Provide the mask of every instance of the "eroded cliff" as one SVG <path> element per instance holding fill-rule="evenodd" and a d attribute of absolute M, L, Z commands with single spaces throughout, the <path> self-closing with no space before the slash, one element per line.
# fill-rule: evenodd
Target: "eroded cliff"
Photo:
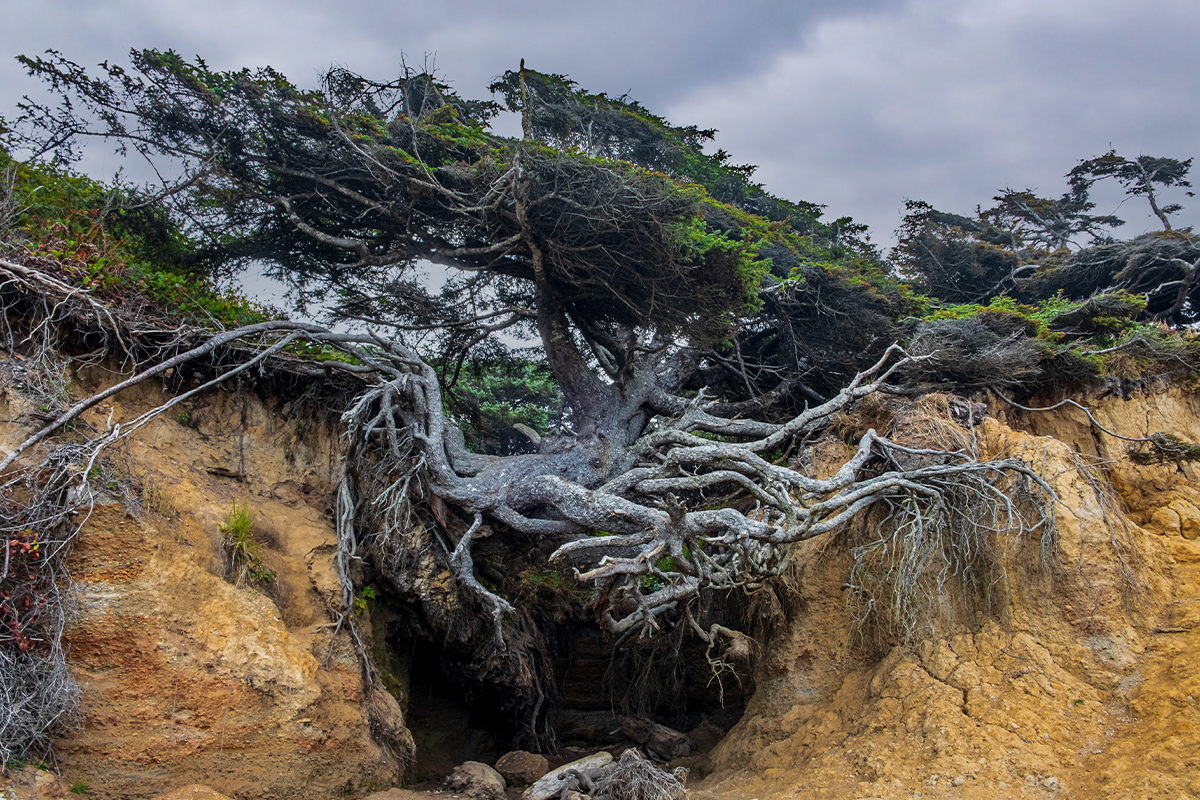
<path fill-rule="evenodd" d="M 771 620 L 758 632 L 753 694 L 743 719 L 716 749 L 692 787 L 702 797 L 1070 797 L 1200 796 L 1200 661 L 1200 497 L 1195 464 L 1135 465 L 1127 456 L 1128 443 L 1097 430 L 1076 408 L 1028 414 L 997 403 L 974 429 L 979 456 L 1014 456 L 1032 465 L 1057 493 L 1058 535 L 1049 551 L 1036 538 L 1003 542 L 1002 576 L 992 610 L 932 616 L 928 634 L 904 641 L 862 617 L 846 590 L 854 531 L 835 532 L 798 545 L 789 572 L 759 608 Z M 332 640 L 339 581 L 333 561 L 332 492 L 338 468 L 336 427 L 316 402 L 269 396 L 232 384 L 155 421 L 109 457 L 100 493 L 67 564 L 76 582 L 76 611 L 65 634 L 72 669 L 83 690 L 80 725 L 57 741 L 58 766 L 67 780 L 85 779 L 91 797 L 157 797 L 180 786 L 201 782 L 234 797 L 359 796 L 400 782 L 400 762 L 374 741 L 364 706 L 364 681 L 346 636 Z M 1093 416 L 1107 429 L 1136 439 L 1161 430 L 1200 440 L 1200 402 L 1188 390 L 1163 385 L 1088 400 Z M 238 581 L 220 530 L 236 500 L 251 508 L 269 582 Z M 125 420 L 161 403 L 167 386 L 145 384 L 88 413 L 94 427 Z M 87 393 L 116 379 L 111 363 L 72 371 L 72 392 Z M 9 385 L 3 417 L 15 421 L 29 400 Z M 125 485 L 140 487 L 143 508 L 134 510 L 119 496 Z M 11 443 L 26 429 L 13 422 L 4 438 Z M 389 676 L 402 700 L 406 675 Z"/>
<path fill-rule="evenodd" d="M 342 591 L 333 560 L 337 540 L 331 519 L 332 483 L 338 469 L 335 436 L 314 402 L 288 402 L 233 385 L 158 419 L 122 445 L 107 452 L 91 483 L 99 493 L 66 563 L 75 582 L 73 612 L 64 634 L 72 670 L 83 691 L 78 725 L 56 742 L 57 766 L 70 781 L 83 780 L 91 797 L 156 797 L 177 786 L 201 782 L 242 798 L 330 796 L 393 785 L 399 778 L 398 764 L 373 741 L 363 706 L 364 687 L 357 660 L 342 636 L 331 646 L 334 619 L 329 610 Z M 238 580 L 221 528 L 236 502 L 248 508 L 267 581 Z M 164 401 L 164 384 L 147 384 L 128 390 L 84 418 L 97 429 L 131 419 Z M 111 362 L 71 370 L 69 385 L 77 397 L 112 383 L 119 377 Z M 3 419 L 15 420 L 29 399 L 10 383 L 3 400 Z M 4 440 L 16 441 L 24 428 L 10 425 Z"/>
<path fill-rule="evenodd" d="M 1010 542 L 1006 548 L 1007 606 L 977 626 L 961 623 L 916 642 L 855 640 L 846 633 L 855 627 L 844 587 L 850 559 L 837 534 L 807 544 L 794 563 L 787 621 L 772 634 L 759 665 L 759 687 L 742 720 L 715 752 L 702 797 L 1100 797 L 1200 797 L 1200 663 L 1200 553 L 1195 464 L 1138 466 L 1127 458 L 1128 443 L 1100 431 L 1076 408 L 1027 414 L 999 404 L 977 430 L 982 451 L 1016 456 L 1034 465 L 1059 498 L 1057 548 L 1043 570 L 1037 542 Z M 1127 395 L 1089 398 L 1093 415 L 1106 429 L 1132 438 L 1166 430 L 1192 440 L 1200 438 L 1200 406 L 1194 393 L 1156 385 Z"/>

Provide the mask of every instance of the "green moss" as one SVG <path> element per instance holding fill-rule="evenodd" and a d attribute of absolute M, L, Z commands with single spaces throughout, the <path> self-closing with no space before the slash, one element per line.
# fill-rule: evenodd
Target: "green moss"
<path fill-rule="evenodd" d="M 1162 465 L 1173 462 L 1175 466 L 1200 461 L 1200 446 L 1173 434 L 1158 432 L 1150 436 L 1146 442 L 1140 443 L 1129 450 L 1128 455 L 1131 461 L 1141 466 Z"/>

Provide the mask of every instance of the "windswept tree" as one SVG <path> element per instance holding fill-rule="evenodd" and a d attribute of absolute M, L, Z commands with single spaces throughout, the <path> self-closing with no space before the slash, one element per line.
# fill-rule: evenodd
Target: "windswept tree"
<path fill-rule="evenodd" d="M 1173 188 L 1190 189 L 1191 183 L 1186 179 L 1193 159 L 1180 160 L 1172 158 L 1140 155 L 1135 159 L 1128 159 L 1111 150 L 1105 154 L 1096 158 L 1082 161 L 1068 174 L 1074 191 L 1085 190 L 1097 181 L 1106 178 L 1115 178 L 1130 196 L 1141 196 L 1147 199 L 1155 216 L 1162 222 L 1164 230 L 1172 231 L 1169 216 L 1183 209 L 1182 205 L 1175 203 L 1160 206 L 1159 193 L 1162 189 Z M 1195 193 L 1188 191 L 1186 195 L 1191 198 Z"/>
<path fill-rule="evenodd" d="M 368 323 L 368 333 L 333 333 L 315 325 L 279 322 L 221 336 L 264 335 L 273 349 L 300 335 L 348 352 L 367 384 L 344 416 L 348 439 L 337 509 L 345 607 L 349 611 L 356 560 L 368 557 L 400 593 L 431 604 L 430 570 L 449 569 L 485 624 L 468 629 L 470 649 L 490 652 L 484 672 L 506 673 L 531 745 L 548 743 L 537 638 L 524 612 L 480 580 L 474 547 L 549 552 L 549 563 L 594 586 L 593 607 L 602 627 L 623 642 L 652 638 L 665 625 L 686 625 L 719 650 L 740 634 L 705 621 L 697 603 L 709 590 L 752 586 L 783 569 L 795 543 L 839 527 L 866 508 L 881 508 L 883 540 L 919 530 L 930 548 L 944 536 L 1044 525 L 991 485 L 1002 473 L 1033 486 L 1037 476 L 1019 461 L 978 462 L 969 450 L 913 450 L 868 429 L 838 471 L 819 479 L 786 460 L 790 449 L 871 394 L 899 390 L 913 361 L 890 342 L 905 294 L 849 220 L 823 224 L 818 206 L 781 201 L 749 181 L 750 171 L 700 149 L 712 132 L 674 127 L 627 99 L 587 94 L 562 77 L 523 69 L 505 74 L 494 88 L 523 117 L 524 139 L 505 139 L 487 129 L 496 104 L 463 99 L 428 74 L 410 72 L 382 84 L 336 68 L 317 90 L 300 90 L 273 70 L 218 72 L 169 52 L 133 52 L 133 71 L 103 64 L 98 77 L 53 53 L 23 63 L 70 101 L 57 109 L 26 105 L 22 131 L 42 151 L 66 152 L 83 136 L 105 137 L 144 154 L 175 178 L 155 193 L 206 243 L 200 263 L 270 262 L 284 275 L 331 296 L 336 315 Z M 562 424 L 534 440 L 537 451 L 506 456 L 470 452 L 443 410 L 473 357 L 501 352 L 500 332 L 533 339 L 562 399 Z M 445 285 L 434 288 L 415 273 L 430 263 L 447 269 Z M 745 499 L 735 507 L 718 501 L 735 494 Z"/>
<path fill-rule="evenodd" d="M 994 198 L 997 204 L 970 217 L 941 211 L 921 201 L 909 201 L 891 260 L 901 276 L 913 281 L 918 289 L 938 299 L 954 303 L 986 303 L 1000 294 L 1028 303 L 1037 303 L 1055 297 L 1080 302 L 1107 295 L 1099 306 L 1125 309 L 1122 313 L 1177 326 L 1193 324 L 1200 316 L 1200 250 L 1189 229 L 1172 230 L 1168 217 L 1182 209 L 1181 204 L 1160 205 L 1157 192 L 1167 187 L 1186 188 L 1191 161 L 1143 156 L 1131 161 L 1111 152 L 1099 158 L 1081 161 L 1068 175 L 1071 188 L 1058 199 L 1040 198 L 1031 191 L 1004 190 Z M 1114 240 L 1109 231 L 1125 223 L 1114 215 L 1094 215 L 1089 192 L 1094 183 L 1109 176 L 1120 180 L 1130 195 L 1147 197 L 1166 230 L 1125 241 Z"/>
<path fill-rule="evenodd" d="M 906 214 L 897 233 L 898 244 L 893 254 L 893 261 L 904 277 L 915 282 L 920 291 L 939 299 L 956 303 L 984 302 L 992 296 L 1012 287 L 1023 266 L 1018 252 L 1019 240 L 1013 232 L 998 229 L 982 220 L 940 211 L 923 201 L 907 200 Z"/>
<path fill-rule="evenodd" d="M 1053 251 L 1067 248 L 1073 244 L 1080 248 L 1079 236 L 1088 236 L 1090 243 L 1103 242 L 1109 239 L 1107 229 L 1123 225 L 1124 221 L 1113 215 L 1094 215 L 1087 213 L 1095 208 L 1095 203 L 1089 199 L 1087 186 L 1074 181 L 1070 190 L 1057 199 L 1039 198 L 1031 190 L 1018 191 L 1007 189 L 993 199 L 998 203 L 993 208 L 980 212 L 980 219 L 1009 235 L 1007 244 L 1014 249 L 1024 246 Z"/>

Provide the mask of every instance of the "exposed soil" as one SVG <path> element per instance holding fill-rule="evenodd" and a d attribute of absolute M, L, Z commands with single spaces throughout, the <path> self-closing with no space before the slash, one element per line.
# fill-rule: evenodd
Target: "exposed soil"
<path fill-rule="evenodd" d="M 707 759 L 692 759 L 693 786 L 702 798 L 1200 797 L 1200 478 L 1195 465 L 1139 467 L 1125 457 L 1125 444 L 1094 431 L 1071 409 L 1042 416 L 997 409 L 976 432 L 981 449 L 1035 463 L 1062 499 L 1057 557 L 1043 570 L 1036 542 L 1012 542 L 1007 552 L 1008 610 L 938 627 L 936 638 L 904 644 L 886 629 L 856 629 L 843 585 L 849 564 L 846 543 L 835 534 L 799 546 L 786 582 L 748 607 L 762 618 L 753 673 L 716 685 L 699 650 L 685 650 L 681 678 L 661 681 L 670 691 L 640 696 L 641 709 L 674 728 L 715 740 L 733 728 Z M 111 490 L 99 497 L 69 562 L 78 586 L 78 610 L 67 633 L 72 668 L 84 691 L 81 725 L 58 741 L 59 791 L 82 779 L 92 798 L 210 797 L 263 798 L 366 796 L 401 783 L 399 768 L 371 739 L 362 704 L 363 686 L 354 654 L 341 639 L 330 648 L 330 602 L 338 592 L 330 511 L 338 445 L 312 405 L 230 388 L 151 425 L 109 461 Z M 419 749 L 407 780 L 435 781 L 464 759 L 491 761 L 507 750 L 515 727 L 499 696 L 470 691 L 435 643 L 412 636 L 392 611 L 371 602 L 362 619 L 377 641 L 376 659 L 403 708 Z M 568 756 L 627 741 L 613 732 L 633 675 L 676 670 L 650 659 L 622 665 L 593 627 L 568 615 L 547 628 L 559 699 L 558 725 Z M 1102 423 L 1131 437 L 1163 430 L 1200 441 L 1200 405 L 1191 393 L 1156 386 L 1151 391 L 1091 400 Z M 235 499 L 249 504 L 271 582 L 237 581 L 219 531 Z M 162 387 L 142 386 L 89 416 L 92 426 L 127 419 L 162 401 Z M 119 497 L 126 481 L 157 491 L 155 508 L 132 512 Z M 92 367 L 77 376 L 77 391 L 87 391 L 116 377 Z M 0 417 L 11 420 L 24 400 L 10 387 L 0 405 Z M 1101 504 L 1094 481 L 1111 481 L 1116 503 Z M 1074 451 L 1094 458 L 1091 483 L 1080 470 Z"/>

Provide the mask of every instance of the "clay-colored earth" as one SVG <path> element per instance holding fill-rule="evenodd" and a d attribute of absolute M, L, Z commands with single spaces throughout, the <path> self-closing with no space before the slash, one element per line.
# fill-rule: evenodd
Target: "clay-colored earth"
<path fill-rule="evenodd" d="M 974 630 L 961 630 L 909 647 L 893 646 L 880 658 L 847 640 L 851 621 L 842 587 L 849 561 L 834 542 L 815 541 L 797 556 L 798 590 L 786 627 L 772 635 L 760 668 L 758 688 L 743 720 L 717 748 L 699 793 L 702 798 L 995 798 L 999 797 L 1200 798 L 1200 545 L 1191 529 L 1200 478 L 1196 464 L 1138 467 L 1126 457 L 1126 443 L 1090 429 L 1078 410 L 1020 416 L 995 408 L 979 432 L 984 454 L 1017 456 L 1036 467 L 1058 493 L 1059 544 L 1049 576 L 1034 568 L 1040 555 L 1031 543 L 1014 543 L 1009 561 L 1013 603 L 1005 625 L 993 620 Z M 1095 415 L 1106 428 L 1134 438 L 1162 430 L 1200 441 L 1200 407 L 1194 394 L 1161 389 L 1134 397 L 1094 399 Z M 1115 505 L 1098 502 L 1108 480 L 1116 490 Z M 1082 471 L 1075 453 L 1082 453 L 1091 470 Z"/>
<path fill-rule="evenodd" d="M 1075 409 L 1030 415 L 995 406 L 976 432 L 982 454 L 1017 456 L 1033 466 L 1058 492 L 1059 537 L 1046 562 L 1037 541 L 1009 541 L 1005 556 L 1007 611 L 937 628 L 937 635 L 903 644 L 885 632 L 857 639 L 845 589 L 849 558 L 843 531 L 803 544 L 793 557 L 788 591 L 778 591 L 776 623 L 759 632 L 755 693 L 744 717 L 695 774 L 692 786 L 700 798 L 1200 798 L 1200 476 L 1195 465 L 1140 467 L 1129 462 L 1123 442 L 1093 429 Z M 66 634 L 72 668 L 83 690 L 82 724 L 56 743 L 63 786 L 85 780 L 90 798 L 309 798 L 371 795 L 399 783 L 397 765 L 372 741 L 362 707 L 363 686 L 355 658 L 341 636 L 331 649 L 330 601 L 340 589 L 332 561 L 336 540 L 329 513 L 338 457 L 332 428 L 303 404 L 233 390 L 212 395 L 146 427 L 112 462 L 112 468 L 153 490 L 155 510 L 131 514 L 117 497 L 99 497 L 68 564 L 78 586 L 78 610 Z M 1103 426 L 1131 437 L 1162 430 L 1200 441 L 1200 407 L 1194 394 L 1159 386 L 1152 391 L 1089 400 Z M 235 500 L 249 504 L 273 583 L 255 584 L 231 576 L 219 529 Z M 127 420 L 164 399 L 158 386 L 143 386 L 90 413 L 90 424 Z M 117 376 L 92 367 L 77 376 L 77 393 L 110 382 Z M 9 388 L 0 417 L 13 420 L 22 398 Z M 11 427 L 2 440 L 12 443 L 21 431 Z"/>
<path fill-rule="evenodd" d="M 126 477 L 148 489 L 149 508 L 133 514 L 117 496 L 100 495 L 67 562 L 76 583 L 77 606 L 64 637 L 71 667 L 83 691 L 81 725 L 56 742 L 57 761 L 66 785 L 83 779 L 90 798 L 154 798 L 175 787 L 199 783 L 238 798 L 330 797 L 388 788 L 399 779 L 397 765 L 372 741 L 362 707 L 362 683 L 356 658 L 341 637 L 332 649 L 329 603 L 341 587 L 331 558 L 337 542 L 329 511 L 337 460 L 327 428 L 315 423 L 308 408 L 285 414 L 278 399 L 265 400 L 248 391 L 216 394 L 152 422 L 118 452 L 110 452 L 103 483 L 115 488 Z M 231 571 L 220 528 L 235 501 L 250 508 L 264 566 L 276 577 L 268 583 L 239 580 Z M 164 400 L 159 387 L 143 384 L 85 415 L 95 427 L 128 420 Z M 75 393 L 92 391 L 117 377 L 93 366 L 77 374 Z M 9 388 L 0 418 L 12 419 L 22 396 Z"/>

